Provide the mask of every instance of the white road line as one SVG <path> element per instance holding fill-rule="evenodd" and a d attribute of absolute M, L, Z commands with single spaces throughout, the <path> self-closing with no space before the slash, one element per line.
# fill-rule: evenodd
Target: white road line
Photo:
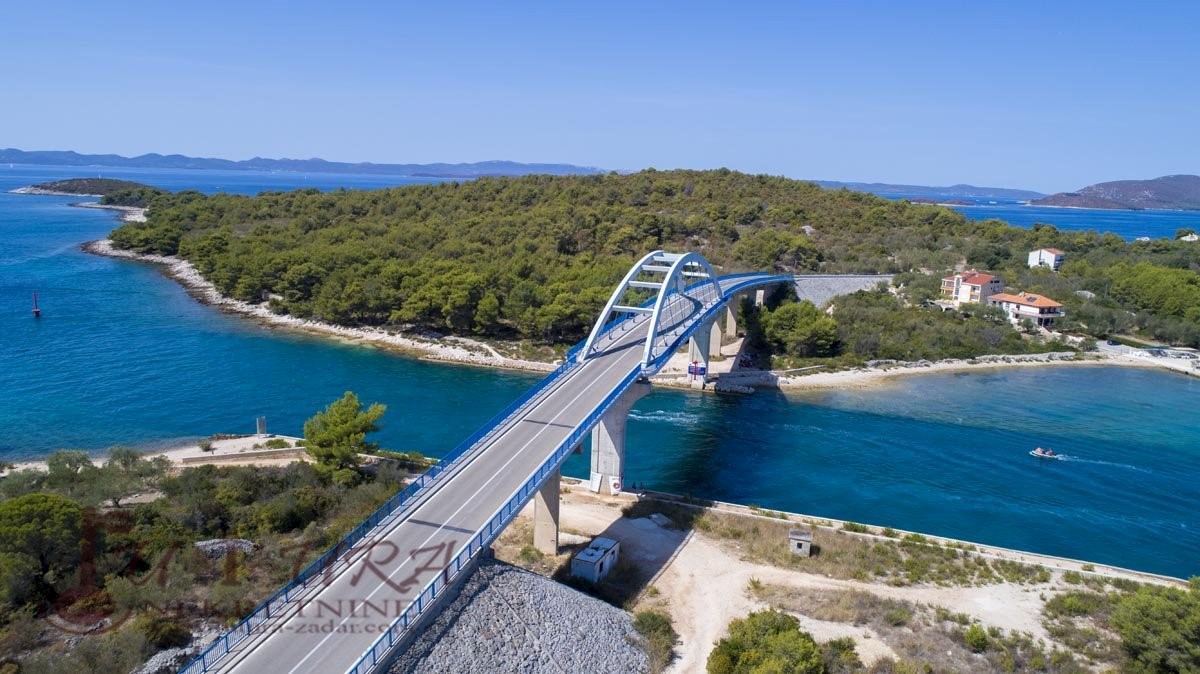
<path fill-rule="evenodd" d="M 508 466 L 545 433 L 549 430 L 548 426 L 541 429 L 521 447 L 476 491 L 476 495 L 494 482 Z M 312 648 L 287 674 L 294 674 L 331 638 L 337 634 L 339 628 L 353 617 L 352 615 L 341 620 L 334 629 Z M 454 511 L 438 529 L 415 548 L 421 548 L 439 534 L 463 509 L 472 504 L 472 499 L 468 499 Z M 574 403 L 590 391 L 590 386 L 584 386 L 582 391 L 564 406 L 560 410 L 550 421 L 555 421 L 573 407 Z M 594 378 L 598 380 L 619 364 L 624 359 L 618 358 Z M 386 577 L 390 580 L 410 562 L 411 558 L 402 562 L 392 573 Z M 370 601 L 379 591 L 388 586 L 384 583 L 377 586 L 375 590 L 365 598 L 364 602 Z"/>

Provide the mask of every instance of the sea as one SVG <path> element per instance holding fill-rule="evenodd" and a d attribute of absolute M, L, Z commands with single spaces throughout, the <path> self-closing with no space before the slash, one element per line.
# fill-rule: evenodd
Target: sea
<path fill-rule="evenodd" d="M 1010 370 L 913 376 L 872 388 L 786 394 L 766 389 L 745 397 L 658 390 L 637 404 L 630 414 L 626 482 L 675 493 L 894 527 L 1182 577 L 1200 574 L 1200 380 L 1165 372 L 1099 366 Z M 111 212 L 69 207 L 80 198 L 8 194 L 14 188 L 55 179 L 93 175 L 136 180 L 166 188 L 248 193 L 299 188 L 374 188 L 430 181 L 403 177 L 221 171 L 0 166 L 0 461 L 19 461 L 69 447 L 100 454 L 117 444 L 152 450 L 220 433 L 254 432 L 255 417 L 266 416 L 268 431 L 299 436 L 305 419 L 347 390 L 388 407 L 378 439 L 386 448 L 444 454 L 538 379 L 536 374 L 430 363 L 375 348 L 269 328 L 200 304 L 152 265 L 84 254 L 79 244 L 103 237 L 117 224 Z M 1126 238 L 1172 235 L 1179 223 L 1164 224 L 1155 213 L 1121 213 L 1120 220 L 1094 220 Z M 1000 217 L 1027 226 L 1018 215 L 1033 206 L 965 206 L 970 217 Z M 1070 228 L 1082 221 L 1056 221 L 1067 209 L 1037 209 L 1039 220 Z M 565 474 L 586 478 L 587 455 L 570 457 Z M 1052 447 L 1063 459 L 1041 461 L 1027 454 L 1034 446 Z M 36 290 L 43 315 L 34 320 L 30 307 Z"/>

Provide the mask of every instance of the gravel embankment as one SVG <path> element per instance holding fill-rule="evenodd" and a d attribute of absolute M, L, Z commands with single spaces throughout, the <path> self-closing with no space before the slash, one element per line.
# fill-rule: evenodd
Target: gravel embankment
<path fill-rule="evenodd" d="M 499 562 L 485 559 L 464 585 L 460 594 L 392 666 L 390 674 L 520 673 L 525 674 L 628 673 L 648 671 L 648 658 L 639 646 L 629 613 L 542 576 Z"/>
<path fill-rule="evenodd" d="M 873 288 L 881 281 L 890 281 L 892 275 L 841 275 L 843 276 L 809 277 L 800 277 L 795 284 L 797 297 L 802 300 L 809 300 L 819 308 L 834 297 Z"/>

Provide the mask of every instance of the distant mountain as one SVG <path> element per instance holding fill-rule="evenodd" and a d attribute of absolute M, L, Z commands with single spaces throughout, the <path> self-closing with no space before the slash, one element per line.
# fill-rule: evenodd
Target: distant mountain
<path fill-rule="evenodd" d="M 841 188 L 872 193 L 881 196 L 935 195 L 953 198 L 996 199 L 1023 201 L 1036 199 L 1046 196 L 1041 193 L 1028 190 L 1006 188 L 980 187 L 963 184 L 942 187 L 876 183 L 825 181 L 813 181 L 823 187 L 834 189 Z"/>
<path fill-rule="evenodd" d="M 1136 210 L 1143 209 L 1200 210 L 1200 175 L 1171 175 L 1148 180 L 1129 180 L 1100 183 L 1086 187 L 1076 192 L 1064 192 L 1033 201 L 1033 205 L 1083 208 Z"/>
<path fill-rule="evenodd" d="M 239 161 L 211 158 L 197 158 L 180 155 L 145 154 L 135 157 L 125 157 L 113 154 L 91 155 L 80 154 L 73 151 L 24 151 L 10 148 L 0 150 L 0 163 L 42 164 L 64 166 L 100 166 L 126 168 L 153 168 L 243 170 L 332 173 L 341 174 L 366 174 L 454 178 L 474 178 L 486 176 L 515 176 L 531 174 L 582 175 L 605 173 L 602 169 L 564 164 L 529 164 L 507 161 L 488 161 L 471 163 L 391 164 L 330 162 L 322 159 L 269 159 L 257 157 Z"/>

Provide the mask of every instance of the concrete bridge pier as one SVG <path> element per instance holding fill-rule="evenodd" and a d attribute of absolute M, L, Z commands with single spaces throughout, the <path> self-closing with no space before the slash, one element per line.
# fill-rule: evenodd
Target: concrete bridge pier
<path fill-rule="evenodd" d="M 721 340 L 721 330 L 714 319 L 711 323 L 699 326 L 689 339 L 688 363 L 698 363 L 707 370 L 710 362 L 710 357 L 714 355 L 720 356 Z M 703 376 L 696 376 L 690 380 L 692 388 L 702 389 L 707 379 L 707 374 Z"/>
<path fill-rule="evenodd" d="M 534 498 L 534 528 L 533 535 L 535 548 L 544 554 L 557 555 L 559 542 L 559 519 L 561 470 L 556 470 L 541 487 Z"/>
<path fill-rule="evenodd" d="M 741 300 L 741 295 L 734 295 L 728 302 L 725 308 L 724 326 L 725 336 L 730 339 L 735 339 L 737 336 L 737 315 Z"/>
<path fill-rule="evenodd" d="M 646 381 L 638 381 L 630 386 L 604 415 L 599 423 L 592 431 L 591 446 L 591 474 L 588 488 L 593 492 L 604 494 L 615 494 L 624 490 L 624 467 L 627 415 L 636 401 L 649 394 L 652 386 Z"/>

